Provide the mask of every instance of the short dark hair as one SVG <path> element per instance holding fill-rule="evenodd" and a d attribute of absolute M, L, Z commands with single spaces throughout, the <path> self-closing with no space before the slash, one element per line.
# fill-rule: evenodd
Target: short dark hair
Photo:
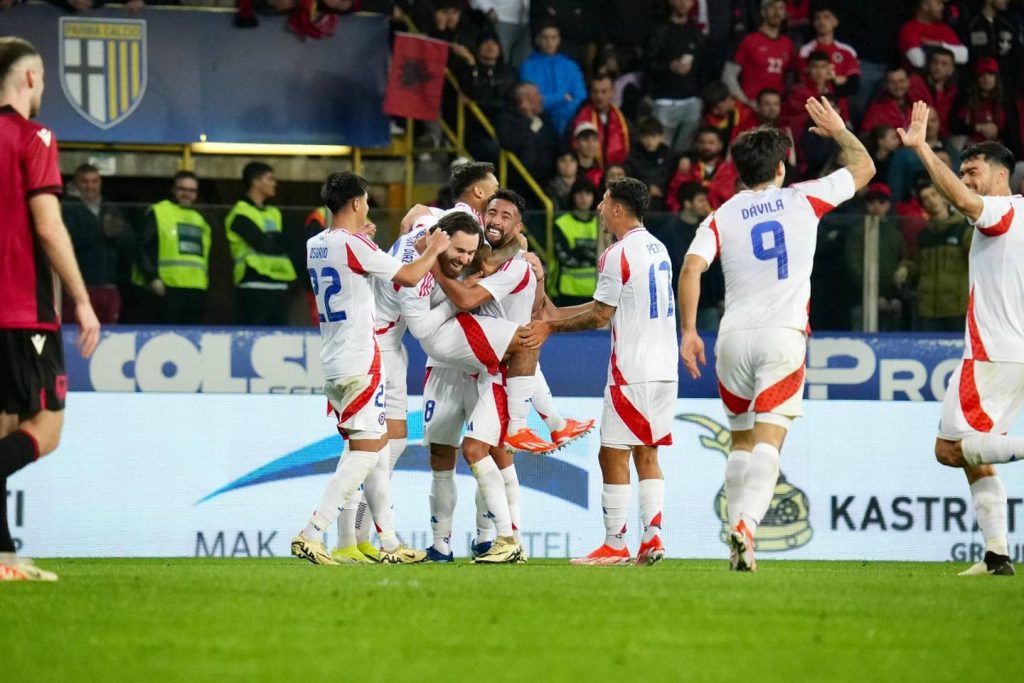
<path fill-rule="evenodd" d="M 472 162 L 459 166 L 451 172 L 449 184 L 455 198 L 460 197 L 469 187 L 482 180 L 489 174 L 494 174 L 495 168 L 493 164 L 486 162 Z"/>
<path fill-rule="evenodd" d="M 809 55 L 807 59 L 807 63 L 809 64 L 812 62 L 822 62 L 831 63 L 831 59 L 829 55 L 825 52 L 821 50 L 813 50 Z"/>
<path fill-rule="evenodd" d="M 638 179 L 628 177 L 608 183 L 607 190 L 611 199 L 622 205 L 634 215 L 641 223 L 650 204 L 650 196 L 648 186 Z"/>
<path fill-rule="evenodd" d="M 253 183 L 262 176 L 273 171 L 271 166 L 263 162 L 255 161 L 246 164 L 242 173 L 242 179 L 246 190 L 252 187 Z"/>
<path fill-rule="evenodd" d="M 588 192 L 593 195 L 596 195 L 596 187 L 589 179 L 583 176 L 580 176 L 574 181 L 569 194 L 574 195 L 579 192 Z"/>
<path fill-rule="evenodd" d="M 916 199 L 920 199 L 920 193 L 925 189 L 931 187 L 935 187 L 935 183 L 927 173 L 920 174 L 914 182 L 913 195 Z"/>
<path fill-rule="evenodd" d="M 952 50 L 942 46 L 932 48 L 928 57 L 928 63 L 936 55 L 943 55 L 948 57 L 955 62 L 955 56 Z"/>
<path fill-rule="evenodd" d="M 559 22 L 553 18 L 546 18 L 537 23 L 535 31 L 533 32 L 533 36 L 537 37 L 543 30 L 551 28 L 558 30 L 561 36 L 561 27 Z"/>
<path fill-rule="evenodd" d="M 483 237 L 483 233 L 478 222 L 474 217 L 467 213 L 462 211 L 452 211 L 442 216 L 430 231 L 440 230 L 446 233 L 451 237 L 460 232 L 475 235 L 482 241 Z"/>
<path fill-rule="evenodd" d="M 681 184 L 677 192 L 677 199 L 681 207 L 688 201 L 692 201 L 701 194 L 708 195 L 708 190 L 702 183 L 695 181 L 689 181 Z"/>
<path fill-rule="evenodd" d="M 712 81 L 704 88 L 701 94 L 701 98 L 705 108 L 710 108 L 730 97 L 731 93 L 726 85 L 720 81 Z"/>
<path fill-rule="evenodd" d="M 759 91 L 756 96 L 755 101 L 759 104 L 763 96 L 769 95 L 773 95 L 777 96 L 781 98 L 781 93 L 776 89 L 768 87 L 770 88 L 764 88 Z"/>
<path fill-rule="evenodd" d="M 13 36 L 0 37 L 0 85 L 1 87 L 10 73 L 13 65 L 23 58 L 31 56 L 38 56 L 38 52 L 32 44 L 24 39 Z"/>
<path fill-rule="evenodd" d="M 790 137 L 780 129 L 772 127 L 761 127 L 740 134 L 733 143 L 731 151 L 739 176 L 748 188 L 770 181 L 775 178 L 778 163 L 785 160 L 792 145 Z"/>
<path fill-rule="evenodd" d="M 365 178 L 354 173 L 345 171 L 332 173 L 325 181 L 321 189 L 320 195 L 322 203 L 334 214 L 349 201 L 367 194 L 369 185 Z"/>
<path fill-rule="evenodd" d="M 499 189 L 487 200 L 487 207 L 495 200 L 498 199 L 510 202 L 515 206 L 521 218 L 524 216 L 526 209 L 526 203 L 524 198 L 515 191 L 507 189 Z"/>
<path fill-rule="evenodd" d="M 1004 146 L 994 141 L 985 141 L 967 146 L 961 153 L 961 161 L 965 161 L 980 157 L 990 164 L 1003 166 L 1012 175 L 1015 168 L 1015 160 L 1012 152 Z"/>
<path fill-rule="evenodd" d="M 94 173 L 99 174 L 99 169 L 95 165 L 88 163 L 82 163 L 76 168 L 74 172 L 73 177 L 78 177 L 87 173 Z"/>
<path fill-rule="evenodd" d="M 190 179 L 195 180 L 198 184 L 199 180 L 194 172 L 186 170 L 182 170 L 175 173 L 172 177 L 172 186 L 176 184 L 178 180 L 183 179 Z"/>
<path fill-rule="evenodd" d="M 812 9 L 811 14 L 812 18 L 819 13 L 828 12 L 837 17 L 837 13 L 835 9 L 832 5 L 828 3 L 822 2 Z"/>
<path fill-rule="evenodd" d="M 651 117 L 647 117 L 640 120 L 637 125 L 637 133 L 639 137 L 662 135 L 664 134 L 664 126 L 657 118 Z"/>

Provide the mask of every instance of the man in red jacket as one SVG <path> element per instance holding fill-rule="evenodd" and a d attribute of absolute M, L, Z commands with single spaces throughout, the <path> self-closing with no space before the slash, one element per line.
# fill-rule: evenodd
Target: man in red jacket
<path fill-rule="evenodd" d="M 906 71 L 903 67 L 891 66 L 886 71 L 883 91 L 870 104 L 861 123 L 861 132 L 866 133 L 879 126 L 889 126 L 894 128 L 905 127 L 909 124 L 913 101 L 907 96 L 909 85 L 909 79 Z"/>
<path fill-rule="evenodd" d="M 575 132 L 580 123 L 591 122 L 597 129 L 600 142 L 599 164 L 605 166 L 624 163 L 629 154 L 630 142 L 628 125 L 625 117 L 620 109 L 612 103 L 614 95 L 614 83 L 608 74 L 599 73 L 590 79 L 589 95 L 588 100 L 583 103 L 570 125 L 569 130 Z"/>

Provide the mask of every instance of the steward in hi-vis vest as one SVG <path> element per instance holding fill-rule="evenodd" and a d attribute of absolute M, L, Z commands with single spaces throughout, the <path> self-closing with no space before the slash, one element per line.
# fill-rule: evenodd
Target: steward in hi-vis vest
<path fill-rule="evenodd" d="M 549 294 L 556 296 L 558 305 L 563 306 L 589 302 L 595 291 L 597 279 L 597 243 L 600 230 L 597 216 L 593 211 L 593 204 L 596 191 L 588 179 L 578 179 L 572 189 L 573 210 L 560 216 L 555 222 L 555 249 L 558 270 L 553 293 L 549 287 Z"/>

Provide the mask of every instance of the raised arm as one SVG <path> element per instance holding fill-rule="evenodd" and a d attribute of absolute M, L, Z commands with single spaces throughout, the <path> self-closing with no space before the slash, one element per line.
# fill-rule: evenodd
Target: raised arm
<path fill-rule="evenodd" d="M 897 132 L 905 146 L 913 150 L 920 159 L 939 192 L 963 214 L 973 222 L 978 220 L 984 208 L 983 200 L 968 188 L 934 152 L 926 141 L 926 130 L 929 113 L 929 107 L 925 102 L 919 101 L 914 103 L 909 131 L 898 127 Z"/>
<path fill-rule="evenodd" d="M 847 162 L 845 167 L 851 174 L 858 190 L 866 186 L 876 173 L 875 165 L 864 145 L 847 127 L 841 116 L 833 108 L 826 98 L 808 98 L 805 104 L 805 108 L 815 124 L 809 130 L 821 137 L 834 139 L 843 152 Z"/>
<path fill-rule="evenodd" d="M 440 230 L 436 230 L 425 238 L 425 247 L 423 253 L 413 261 L 402 266 L 391 280 L 401 286 L 412 286 L 419 282 L 430 270 L 436 261 L 438 255 L 444 252 L 448 247 L 450 240 L 448 234 Z"/>

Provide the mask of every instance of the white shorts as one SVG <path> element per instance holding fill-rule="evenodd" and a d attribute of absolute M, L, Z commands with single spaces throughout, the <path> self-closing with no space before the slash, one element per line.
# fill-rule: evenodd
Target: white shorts
<path fill-rule="evenodd" d="M 520 328 L 517 324 L 500 318 L 471 314 L 462 312 L 445 321 L 437 331 L 421 340 L 421 344 L 427 355 L 446 365 L 459 369 L 469 374 L 481 373 L 498 374 L 501 361 Z"/>
<path fill-rule="evenodd" d="M 602 446 L 620 449 L 628 449 L 638 445 L 649 446 L 672 445 L 672 427 L 679 383 L 672 381 L 659 382 L 647 382 L 627 385 L 607 386 L 605 390 L 600 432 Z"/>
<path fill-rule="evenodd" d="M 718 336 L 715 351 L 719 391 L 732 431 L 751 430 L 756 420 L 787 426 L 790 419 L 803 415 L 802 402 L 805 376 L 806 336 L 803 332 L 788 328 L 761 328 L 729 331 Z"/>
<path fill-rule="evenodd" d="M 423 395 L 424 441 L 429 444 L 439 444 L 457 447 L 461 444 L 464 425 L 469 424 L 464 436 L 495 446 L 500 444 L 508 425 L 507 396 L 499 376 L 482 374 L 476 379 L 458 369 L 444 367 L 429 367 Z"/>
<path fill-rule="evenodd" d="M 956 442 L 974 433 L 1007 433 L 1013 425 L 1024 403 L 1024 363 L 994 362 L 963 359 L 950 378 L 943 402 L 938 437 Z"/>
<path fill-rule="evenodd" d="M 386 402 L 385 417 L 390 420 L 406 420 L 408 404 L 407 393 L 407 381 L 408 353 L 404 346 L 400 344 L 396 349 L 381 347 L 381 353 L 382 365 L 384 369 Z"/>
<path fill-rule="evenodd" d="M 324 393 L 329 403 L 329 409 L 337 418 L 339 431 L 344 438 L 375 439 L 386 433 L 385 416 L 385 387 L 383 375 L 364 375 L 326 380 L 324 387 Z"/>

